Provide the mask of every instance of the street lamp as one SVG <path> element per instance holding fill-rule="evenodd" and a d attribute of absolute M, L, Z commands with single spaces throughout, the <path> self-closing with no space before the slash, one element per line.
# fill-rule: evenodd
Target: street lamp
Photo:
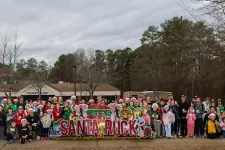
<path fill-rule="evenodd" d="M 76 72 L 77 66 L 75 64 L 73 67 L 73 75 L 74 89 L 74 94 L 76 97 Z"/>

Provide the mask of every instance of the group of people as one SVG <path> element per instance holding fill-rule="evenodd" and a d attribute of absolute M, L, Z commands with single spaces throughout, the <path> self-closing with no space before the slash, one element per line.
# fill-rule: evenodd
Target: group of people
<path fill-rule="evenodd" d="M 118 104 L 124 107 L 128 108 L 132 111 L 137 108 L 140 112 L 140 116 L 145 120 L 145 123 L 151 127 L 154 133 L 153 137 L 158 138 L 165 137 L 170 138 L 179 136 L 184 137 L 205 137 L 213 139 L 218 138 L 223 136 L 225 139 L 225 108 L 222 104 L 222 102 L 219 98 L 217 106 L 214 100 L 207 97 L 203 103 L 199 97 L 193 97 L 192 101 L 189 104 L 184 95 L 181 96 L 180 103 L 174 99 L 172 94 L 170 94 L 167 100 L 159 97 L 153 100 L 149 95 L 145 99 L 142 97 L 135 98 L 135 97 L 116 100 L 112 102 Z M 88 104 L 90 109 L 108 109 L 107 100 L 98 97 L 97 102 L 92 99 L 88 101 L 83 100 L 79 101 L 77 99 L 73 94 L 69 100 L 64 101 L 62 97 L 49 97 L 48 101 L 41 100 L 27 101 L 25 102 L 23 97 L 12 99 L 4 98 L 0 107 L 0 140 L 6 140 L 7 144 L 13 143 L 16 139 L 20 139 L 21 145 L 34 139 L 39 140 L 49 140 L 49 129 L 52 125 L 53 121 L 56 121 L 63 117 L 70 117 L 74 112 L 73 106 L 83 104 Z"/>

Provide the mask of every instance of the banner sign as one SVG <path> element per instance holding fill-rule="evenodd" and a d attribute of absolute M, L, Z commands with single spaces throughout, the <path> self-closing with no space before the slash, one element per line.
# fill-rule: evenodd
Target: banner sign
<path fill-rule="evenodd" d="M 141 115 L 142 113 L 140 108 L 129 108 L 123 107 L 119 104 L 112 103 L 107 106 L 102 108 L 96 106 L 98 105 L 93 105 L 89 106 L 85 104 L 75 105 L 75 107 L 72 106 L 65 109 L 65 112 L 63 117 L 57 121 L 53 122 L 53 127 L 49 131 L 49 137 L 70 136 L 93 136 L 104 137 L 105 135 L 118 136 L 129 136 L 150 137 L 151 135 L 152 131 L 150 126 L 146 125 L 144 118 Z"/>

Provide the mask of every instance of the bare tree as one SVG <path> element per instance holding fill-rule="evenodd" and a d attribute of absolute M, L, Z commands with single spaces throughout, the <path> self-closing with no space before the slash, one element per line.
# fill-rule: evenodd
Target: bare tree
<path fill-rule="evenodd" d="M 86 89 L 89 93 L 92 98 L 94 93 L 94 92 L 98 86 L 102 84 L 107 82 L 105 70 L 104 72 L 104 62 L 100 62 L 96 63 L 96 56 L 94 51 L 92 50 L 90 50 L 88 55 L 83 55 L 83 53 L 80 53 L 80 55 L 78 55 L 83 57 L 79 57 L 76 62 L 77 62 L 77 68 L 76 72 L 78 80 L 82 83 L 87 84 Z"/>
<path fill-rule="evenodd" d="M 9 91 L 4 91 L 6 96 L 9 97 L 11 97 L 11 90 L 13 89 L 13 85 L 16 81 L 16 64 L 19 57 L 21 55 L 20 48 L 21 47 L 23 42 L 18 42 L 18 35 L 16 31 L 15 30 L 13 38 L 10 38 L 10 37 L 6 35 L 1 38 L 0 45 L 0 60 L 1 66 L 0 70 L 1 74 L 0 79 L 1 77 L 1 83 L 3 83 L 7 84 L 7 90 Z"/>

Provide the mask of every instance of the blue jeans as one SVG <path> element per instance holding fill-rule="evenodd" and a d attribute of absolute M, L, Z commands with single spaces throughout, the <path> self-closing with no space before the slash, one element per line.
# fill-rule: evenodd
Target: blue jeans
<path fill-rule="evenodd" d="M 225 130 L 223 130 L 223 138 L 225 138 Z"/>
<path fill-rule="evenodd" d="M 165 125 L 166 138 L 167 137 L 171 137 L 171 124 L 167 124 L 169 125 Z"/>

